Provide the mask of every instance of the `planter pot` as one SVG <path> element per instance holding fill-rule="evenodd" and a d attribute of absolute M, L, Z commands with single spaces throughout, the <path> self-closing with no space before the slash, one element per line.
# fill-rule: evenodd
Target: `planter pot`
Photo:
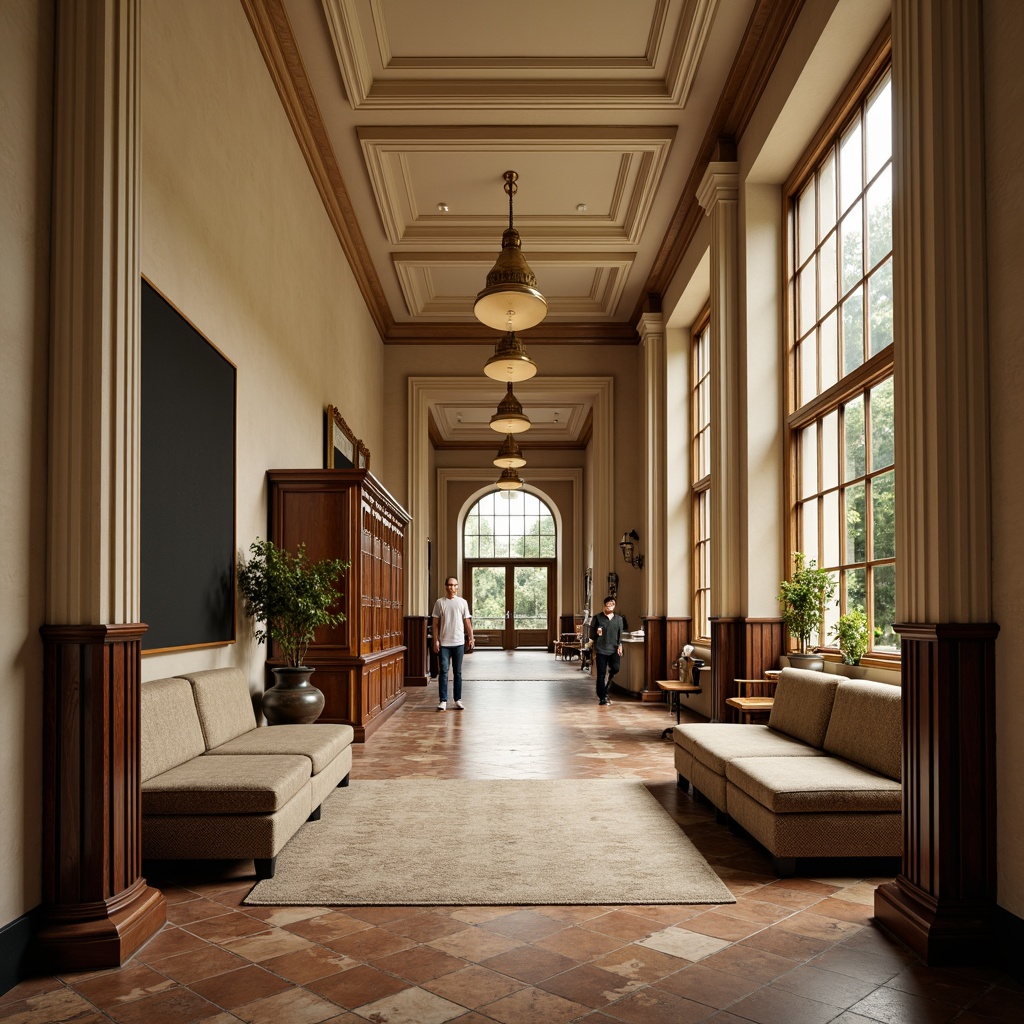
<path fill-rule="evenodd" d="M 818 671 L 824 671 L 824 659 L 820 655 L 810 653 L 804 654 L 792 653 L 787 656 L 791 667 L 796 668 Z"/>
<path fill-rule="evenodd" d="M 321 714 L 325 701 L 323 693 L 309 682 L 314 669 L 306 667 L 282 667 L 272 669 L 275 679 L 274 685 L 265 691 L 262 698 L 262 709 L 269 725 L 313 723 Z"/>

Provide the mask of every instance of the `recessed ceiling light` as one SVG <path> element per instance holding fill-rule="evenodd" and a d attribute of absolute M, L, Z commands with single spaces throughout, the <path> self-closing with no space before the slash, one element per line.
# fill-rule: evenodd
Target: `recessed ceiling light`
<path fill-rule="evenodd" d="M 587 212 L 588 206 L 584 203 L 579 203 L 576 207 L 577 212 L 584 213 L 582 212 Z"/>
<path fill-rule="evenodd" d="M 449 207 L 447 203 L 440 202 L 437 204 L 437 208 L 440 213 L 449 213 Z"/>

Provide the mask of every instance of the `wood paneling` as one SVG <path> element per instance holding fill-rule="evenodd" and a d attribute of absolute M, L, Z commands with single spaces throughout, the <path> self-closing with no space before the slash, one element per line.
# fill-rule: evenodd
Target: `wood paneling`
<path fill-rule="evenodd" d="M 116 625 L 43 626 L 41 630 L 44 644 L 43 906 L 36 935 L 36 948 L 49 969 L 60 971 L 117 967 L 134 954 L 166 922 L 166 900 L 141 877 L 140 677 L 141 640 L 145 624 Z"/>
<path fill-rule="evenodd" d="M 875 917 L 932 966 L 986 961 L 991 955 L 996 891 L 995 641 L 999 626 L 992 624 L 895 625 L 902 639 L 903 719 L 903 816 L 904 844 L 901 873 L 894 882 L 878 887 L 875 898 Z"/>
<path fill-rule="evenodd" d="M 643 618 L 645 637 L 645 664 L 644 693 L 649 693 L 652 700 L 663 700 L 663 694 L 655 684 L 656 680 L 668 678 L 666 665 L 668 660 L 666 646 L 666 619 L 662 615 Z"/>
<path fill-rule="evenodd" d="M 784 654 L 785 637 L 784 624 L 780 618 L 762 619 L 751 619 L 746 619 L 746 647 L 743 674 L 737 678 L 761 679 L 765 670 L 778 669 L 780 657 Z"/>
<path fill-rule="evenodd" d="M 269 470 L 269 538 L 293 552 L 304 542 L 310 559 L 341 558 L 352 564 L 339 583 L 345 620 L 337 626 L 320 630 L 304 661 L 317 670 L 313 681 L 325 694 L 325 706 L 320 721 L 352 724 L 357 742 L 365 741 L 405 700 L 404 535 L 410 516 L 367 470 Z M 267 671 L 279 654 L 272 646 Z"/>
<path fill-rule="evenodd" d="M 404 686 L 424 686 L 428 685 L 430 675 L 429 668 L 427 635 L 429 620 L 428 616 L 404 616 L 405 668 Z"/>
<path fill-rule="evenodd" d="M 712 651 L 711 669 L 712 689 L 711 722 L 739 721 L 738 713 L 726 704 L 727 698 L 740 695 L 735 679 L 745 678 L 746 628 L 744 619 L 727 617 L 711 617 Z"/>

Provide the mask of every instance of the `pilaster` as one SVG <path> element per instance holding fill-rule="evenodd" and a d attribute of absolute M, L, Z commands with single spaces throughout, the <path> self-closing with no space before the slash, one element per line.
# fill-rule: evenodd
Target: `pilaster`
<path fill-rule="evenodd" d="M 663 316 L 659 313 L 646 313 L 641 316 L 638 326 L 644 369 L 642 386 L 644 423 L 644 522 L 642 546 L 645 552 L 642 593 L 643 599 L 641 613 L 645 616 L 664 616 L 667 610 L 666 553 L 667 435 L 666 337 Z"/>
<path fill-rule="evenodd" d="M 895 0 L 893 7 L 893 77 L 895 121 L 894 255 L 895 313 L 898 608 L 904 700 L 904 845 L 902 871 L 895 881 L 876 890 L 875 916 L 931 964 L 983 961 L 989 956 L 995 909 L 995 827 L 994 696 L 996 624 L 992 623 L 988 350 L 986 308 L 981 19 L 979 0 Z"/>

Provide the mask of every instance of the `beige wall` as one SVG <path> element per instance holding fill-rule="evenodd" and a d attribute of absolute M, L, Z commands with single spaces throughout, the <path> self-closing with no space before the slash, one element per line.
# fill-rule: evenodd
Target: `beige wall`
<path fill-rule="evenodd" d="M 992 483 L 993 615 L 1002 628 L 996 645 L 997 695 L 998 903 L 1018 917 L 1024 917 L 1024 749 L 1024 692 L 1019 681 L 1024 660 L 1024 636 L 1018 624 L 1024 619 L 1024 532 L 1021 513 L 1024 508 L 1024 460 L 1020 457 L 1024 431 L 1024 350 L 1021 325 L 1024 321 L 1024 295 L 1020 287 L 1020 243 L 1024 233 L 1024 201 L 1021 190 L 1021 169 L 1024 165 L 1024 130 L 1019 113 L 1024 106 L 1024 78 L 1020 73 L 1020 55 L 1024 46 L 1024 9 L 1014 3 L 990 2 L 984 4 L 986 157 L 988 217 L 989 330 L 992 433 Z"/>
<path fill-rule="evenodd" d="M 333 403 L 370 450 L 372 471 L 390 490 L 400 461 L 392 461 L 384 444 L 382 394 L 383 348 L 309 174 L 240 4 L 235 0 L 183 4 L 151 0 L 143 4 L 141 261 L 143 273 L 237 368 L 237 545 L 244 550 L 255 536 L 266 536 L 266 469 L 317 467 L 323 464 L 324 408 Z M 254 686 L 261 685 L 265 652 L 251 643 L 249 622 L 241 620 L 235 646 L 143 658 L 143 679 L 214 665 L 244 665 Z"/>
<path fill-rule="evenodd" d="M 0 7 L 0 180 L 4 185 L 0 206 L 0 351 L 4 354 L 0 382 L 0 528 L 0 708 L 0 915 L 0 928 L 40 903 L 41 813 L 42 646 L 38 630 L 43 621 L 45 566 L 50 193 L 48 184 L 51 170 L 53 21 L 51 5 L 31 0 L 6 0 Z"/>

